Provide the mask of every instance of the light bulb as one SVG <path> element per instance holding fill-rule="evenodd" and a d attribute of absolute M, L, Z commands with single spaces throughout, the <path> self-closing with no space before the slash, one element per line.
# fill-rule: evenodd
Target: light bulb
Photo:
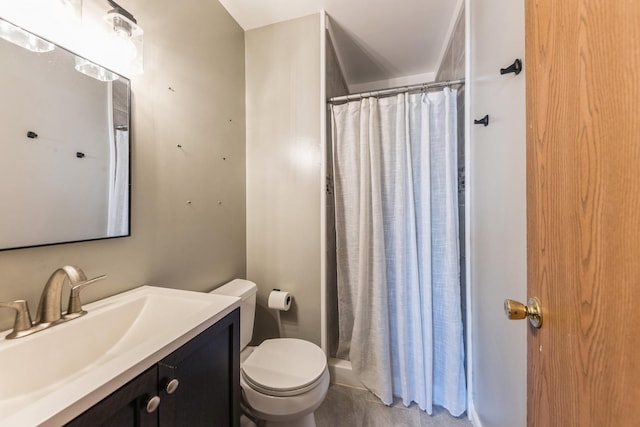
<path fill-rule="evenodd" d="M 103 18 L 113 32 L 111 34 L 105 42 L 109 58 L 109 63 L 113 63 L 117 69 L 128 70 L 125 72 L 138 73 L 142 72 L 142 39 L 144 32 L 137 24 L 136 20 L 130 13 L 123 9 L 117 7 L 108 12 Z"/>
<path fill-rule="evenodd" d="M 118 80 L 119 76 L 118 75 L 92 62 L 80 57 L 76 56 L 75 61 L 75 69 L 80 72 L 84 74 L 100 81 L 106 82 Z"/>
<path fill-rule="evenodd" d="M 125 34 L 117 33 L 114 38 L 113 43 L 113 49 L 122 59 L 128 63 L 132 61 L 136 58 L 137 54 L 137 50 L 135 46 L 130 37 Z"/>

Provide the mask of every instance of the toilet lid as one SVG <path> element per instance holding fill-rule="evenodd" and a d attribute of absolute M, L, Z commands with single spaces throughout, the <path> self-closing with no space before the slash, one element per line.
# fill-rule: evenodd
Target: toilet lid
<path fill-rule="evenodd" d="M 246 360 L 242 366 L 242 374 L 246 381 L 259 390 L 278 392 L 283 392 L 304 389 L 316 382 L 323 374 L 327 366 L 325 354 L 319 347 L 310 342 L 298 339 L 286 338 L 280 338 L 263 341 Z"/>

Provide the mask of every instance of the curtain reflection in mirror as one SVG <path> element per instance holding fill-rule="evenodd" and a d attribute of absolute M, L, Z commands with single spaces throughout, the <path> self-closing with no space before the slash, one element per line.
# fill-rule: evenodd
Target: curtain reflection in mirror
<path fill-rule="evenodd" d="M 128 148 L 129 136 L 129 132 L 127 128 L 120 128 L 115 130 L 115 137 L 112 142 L 111 149 L 110 176 L 111 174 L 109 193 L 108 231 L 107 232 L 108 236 L 122 236 L 128 234 L 129 199 L 128 194 L 129 172 L 129 152 Z"/>
<path fill-rule="evenodd" d="M 109 172 L 109 181 L 107 229 L 107 236 L 111 237 L 128 235 L 129 231 L 129 134 L 128 95 L 127 86 L 118 80 L 108 84 L 109 95 L 109 111 L 110 131 Z"/>

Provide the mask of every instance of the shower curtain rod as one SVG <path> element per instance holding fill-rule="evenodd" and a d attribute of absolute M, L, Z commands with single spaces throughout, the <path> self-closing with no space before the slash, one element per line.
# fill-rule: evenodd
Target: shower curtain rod
<path fill-rule="evenodd" d="M 387 96 L 418 90 L 425 90 L 433 88 L 444 87 L 454 85 L 462 85 L 466 82 L 463 78 L 458 80 L 453 80 L 437 82 L 425 83 L 421 84 L 374 91 L 335 97 L 329 99 L 328 103 L 333 103 L 346 102 L 354 100 L 359 100 L 370 97 Z"/>

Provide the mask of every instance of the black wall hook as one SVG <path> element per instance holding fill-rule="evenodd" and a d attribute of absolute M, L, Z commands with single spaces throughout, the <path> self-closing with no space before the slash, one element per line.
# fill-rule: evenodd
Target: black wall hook
<path fill-rule="evenodd" d="M 516 59 L 513 64 L 509 66 L 506 68 L 501 68 L 500 70 L 500 74 L 502 75 L 510 73 L 515 73 L 515 75 L 518 75 L 522 70 L 522 62 L 520 59 Z"/>
<path fill-rule="evenodd" d="M 38 138 L 38 134 L 32 131 L 28 131 L 27 133 L 27 137 L 31 139 L 35 139 Z"/>
<path fill-rule="evenodd" d="M 484 117 L 478 120 L 474 120 L 474 124 L 481 124 L 485 126 L 485 127 L 489 125 L 489 115 L 485 115 Z"/>

